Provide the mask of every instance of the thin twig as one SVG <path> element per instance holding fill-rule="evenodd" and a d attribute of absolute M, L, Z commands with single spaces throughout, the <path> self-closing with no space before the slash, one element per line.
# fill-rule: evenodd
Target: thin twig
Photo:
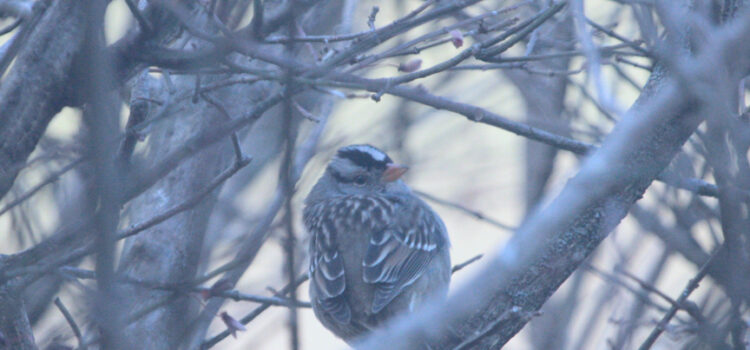
<path fill-rule="evenodd" d="M 280 176 L 285 194 L 284 199 L 284 230 L 286 234 L 283 245 L 285 258 L 285 266 L 286 276 L 290 284 L 294 282 L 297 275 L 296 266 L 296 253 L 297 239 L 295 234 L 292 201 L 295 191 L 295 184 L 296 180 L 291 173 L 293 166 L 296 135 L 296 128 L 293 122 L 293 102 L 291 92 L 294 72 L 289 68 L 285 73 L 285 79 L 282 128 L 285 133 L 285 150 L 283 156 L 283 162 Z M 295 288 L 289 291 L 289 297 L 292 301 L 288 315 L 289 339 L 290 349 L 298 350 L 300 346 L 299 334 L 298 311 L 295 305 L 297 301 L 297 293 Z M 296 32 L 295 24 L 297 19 L 292 15 L 289 19 L 287 25 L 287 31 L 293 39 Z M 294 42 L 287 42 L 285 46 L 285 55 L 294 55 Z"/>
<path fill-rule="evenodd" d="M 259 306 L 247 315 L 243 317 L 240 321 L 243 325 L 246 325 L 274 304 L 267 302 Z M 296 279 L 293 283 L 288 284 L 278 291 L 277 295 L 286 295 L 303 283 L 308 280 L 308 275 L 304 274 Z M 227 329 L 215 336 L 204 341 L 201 347 L 202 350 L 209 349 L 231 334 Z M 453 266 L 452 273 L 454 273 L 479 260 L 483 256 L 480 254 L 462 263 Z"/>
<path fill-rule="evenodd" d="M 137 21 L 140 25 L 144 32 L 149 33 L 153 33 L 153 27 L 148 21 L 142 14 L 137 7 L 133 0 L 125 0 L 126 4 Z"/>
<path fill-rule="evenodd" d="M 492 331 L 501 323 L 514 317 L 521 317 L 530 319 L 541 314 L 539 311 L 525 311 L 516 305 L 503 312 L 499 317 L 498 317 L 487 325 L 485 328 L 478 332 L 473 336 L 468 338 L 452 349 L 455 350 L 469 349 L 485 335 Z"/>
<path fill-rule="evenodd" d="M 630 285 L 626 283 L 615 275 L 602 270 L 596 267 L 591 264 L 584 265 L 585 269 L 594 273 L 601 277 L 606 281 L 625 289 L 631 293 L 641 301 L 645 304 L 649 305 L 657 310 L 665 313 L 668 309 L 660 304 L 655 302 L 650 299 L 647 293 L 641 291 Z"/>
<path fill-rule="evenodd" d="M 379 13 L 380 8 L 377 6 L 373 6 L 369 15 L 368 16 L 367 24 L 371 31 L 375 31 L 376 30 L 374 22 L 375 22 L 377 14 Z"/>
<path fill-rule="evenodd" d="M 233 260 L 197 279 L 204 280 L 212 278 L 220 274 L 224 274 L 223 278 L 235 283 L 254 260 L 257 253 L 269 236 L 269 230 L 274 219 L 284 204 L 286 191 L 282 182 L 277 187 L 273 197 L 260 221 L 244 240 Z M 294 160 L 293 165 L 289 170 L 291 183 L 296 183 L 300 176 L 303 168 L 314 154 L 325 126 L 325 118 L 312 129 L 304 142 L 300 143 L 294 153 Z M 208 303 L 199 317 L 199 322 L 210 322 L 221 306 L 221 301 Z M 291 96 L 287 90 L 286 95 Z"/>
<path fill-rule="evenodd" d="M 201 91 L 200 96 L 210 104 L 216 108 L 227 121 L 231 121 L 232 117 L 223 105 L 216 99 L 207 93 Z M 240 141 L 236 131 L 230 135 L 232 143 L 235 156 L 235 161 L 240 162 L 244 157 Z"/>
<path fill-rule="evenodd" d="M 479 254 L 461 263 L 457 264 L 453 266 L 451 272 L 454 273 L 477 261 L 480 260 L 483 256 L 483 254 Z"/>
<path fill-rule="evenodd" d="M 640 42 L 635 42 L 630 40 L 603 26 L 598 24 L 590 19 L 586 17 L 585 19 L 587 23 L 595 28 L 600 31 L 626 44 L 630 47 L 642 53 L 647 56 L 651 57 L 653 55 L 647 50 L 640 46 Z"/>
<path fill-rule="evenodd" d="M 54 298 L 54 303 L 63 315 L 67 322 L 70 326 L 74 334 L 78 341 L 79 345 L 78 349 L 86 349 L 86 346 L 82 336 L 81 330 L 80 329 L 72 315 L 69 311 L 61 301 L 59 297 Z"/>
<path fill-rule="evenodd" d="M 116 239 L 123 239 L 135 235 L 176 215 L 197 205 L 204 196 L 208 194 L 243 167 L 250 163 L 251 158 L 247 158 L 240 162 L 236 162 L 229 168 L 213 179 L 204 189 L 185 201 L 146 221 L 129 227 L 128 229 L 122 230 L 117 233 Z M 0 276 L 0 283 L 15 277 L 22 276 L 26 276 L 24 285 L 31 283 L 40 276 L 92 253 L 94 248 L 89 240 L 83 244 L 65 252 L 65 254 L 42 265 L 28 266 L 11 270 Z M 68 230 L 77 232 L 81 231 L 85 232 L 91 229 L 91 222 L 80 225 L 71 225 Z M 60 237 L 66 237 L 68 234 L 64 234 Z"/>
<path fill-rule="evenodd" d="M 354 71 L 369 65 L 376 61 L 386 58 L 411 54 L 417 54 L 426 49 L 434 47 L 451 41 L 450 37 L 435 41 L 420 47 L 415 46 L 416 44 L 430 40 L 438 36 L 449 34 L 451 30 L 464 27 L 477 22 L 481 22 L 486 19 L 508 13 L 528 3 L 519 3 L 507 7 L 503 9 L 493 11 L 469 18 L 452 25 L 431 32 L 387 50 L 382 53 L 362 57 L 357 65 L 348 71 Z M 496 29 L 500 29 L 514 24 L 518 21 L 518 17 L 512 17 L 501 22 L 496 25 Z M 478 34 L 481 29 L 477 28 L 463 33 L 464 36 L 472 36 Z"/>
<path fill-rule="evenodd" d="M 308 42 L 306 43 L 315 42 L 328 43 L 344 41 L 354 40 L 365 36 L 373 32 L 369 29 L 361 32 L 345 34 L 331 35 L 312 35 L 289 37 L 268 37 L 263 40 L 264 43 L 274 44 L 278 44 L 292 42 Z"/>
<path fill-rule="evenodd" d="M 721 251 L 725 249 L 725 245 L 718 248 L 702 266 L 695 276 L 690 280 L 680 296 L 659 322 L 639 348 L 639 350 L 646 350 L 650 349 L 679 309 L 682 304 L 686 302 L 690 294 L 698 287 L 700 282 L 707 273 L 715 258 Z"/>
<path fill-rule="evenodd" d="M 572 57 L 584 56 L 585 52 L 581 50 L 573 50 L 569 51 L 564 51 L 545 54 L 530 55 L 526 56 L 502 57 L 491 57 L 483 58 L 483 61 L 498 63 L 523 62 L 529 62 Z M 628 46 L 625 44 L 617 44 L 615 45 L 598 47 L 596 49 L 600 55 L 605 56 L 617 55 L 626 56 L 637 56 L 642 57 L 642 55 L 635 53 L 619 50 Z"/>
<path fill-rule="evenodd" d="M 118 232 L 117 239 L 123 239 L 134 235 L 169 219 L 175 215 L 191 208 L 198 204 L 203 198 L 214 190 L 225 181 L 246 165 L 250 163 L 251 158 L 245 158 L 236 162 L 230 167 L 214 178 L 208 185 L 188 199 L 158 215 L 157 215 L 146 221 L 135 225 L 131 225 L 128 229 Z"/>
<path fill-rule="evenodd" d="M 201 350 L 209 349 L 231 334 L 230 330 L 225 330 L 220 333 L 204 341 L 201 346 Z M 265 303 L 257 307 L 251 312 L 239 320 L 244 325 L 246 325 L 270 307 L 271 303 Z M 281 295 L 285 295 L 298 287 L 303 283 L 308 280 L 308 275 L 304 274 L 296 279 L 293 283 L 289 283 L 280 290 L 278 294 Z"/>
<path fill-rule="evenodd" d="M 0 29 L 0 36 L 4 35 L 8 33 L 9 33 L 15 29 L 22 23 L 24 19 L 21 17 L 15 19 L 13 23 L 4 28 Z"/>
<path fill-rule="evenodd" d="M 619 62 L 627 64 L 650 72 L 651 71 L 653 70 L 653 67 L 651 66 L 644 65 L 633 61 L 624 57 L 619 56 L 615 56 L 614 58 L 616 62 Z"/>
<path fill-rule="evenodd" d="M 705 318 L 695 306 L 696 305 L 691 303 L 687 303 L 679 304 L 678 302 L 659 290 L 653 285 L 642 280 L 636 276 L 621 268 L 618 268 L 617 272 L 619 272 L 630 279 L 636 282 L 642 288 L 647 291 L 651 292 L 655 294 L 666 301 L 672 306 L 676 306 L 680 309 L 684 310 L 693 318 L 700 323 L 705 322 Z"/>
<path fill-rule="evenodd" d="M 2 215 L 14 207 L 28 199 L 45 186 L 58 180 L 61 176 L 77 166 L 83 162 L 85 158 L 79 158 L 55 172 L 50 175 L 49 177 L 26 192 L 5 205 L 0 211 L 0 216 Z"/>
<path fill-rule="evenodd" d="M 496 56 L 510 48 L 548 20 L 568 4 L 565 2 L 560 2 L 542 11 L 535 16 L 496 37 L 488 39 L 482 42 L 482 51 L 476 56 L 479 60 Z M 511 37 L 514 36 L 511 40 L 504 42 L 497 46 L 492 46 Z"/>
<path fill-rule="evenodd" d="M 276 296 L 270 297 L 245 293 L 235 290 L 229 290 L 218 292 L 214 292 L 211 287 L 200 286 L 190 287 L 190 284 L 178 283 L 165 284 L 148 281 L 142 281 L 121 276 L 115 281 L 119 283 L 134 284 L 147 288 L 185 293 L 189 292 L 204 293 L 208 292 L 208 297 L 215 297 L 226 298 L 238 301 L 248 301 L 260 303 L 267 303 L 276 306 L 284 306 L 289 307 L 293 306 L 307 308 L 311 307 L 309 302 L 297 301 L 286 298 Z M 95 271 L 78 268 L 70 266 L 66 266 L 59 269 L 60 274 L 68 278 L 74 278 L 87 280 L 96 279 L 96 275 Z"/>
<path fill-rule="evenodd" d="M 469 215 L 479 220 L 484 221 L 493 225 L 503 230 L 510 231 L 515 231 L 517 228 L 500 222 L 482 213 L 453 202 L 439 198 L 425 192 L 417 190 L 413 190 L 413 192 L 422 197 L 428 200 L 444 206 L 456 209 Z"/>
<path fill-rule="evenodd" d="M 231 299 L 237 301 L 249 301 L 278 306 L 284 306 L 290 308 L 310 308 L 311 306 L 310 302 L 305 302 L 294 299 L 275 296 L 269 297 L 243 293 L 236 290 L 230 290 L 210 295 L 213 297 L 219 297 Z M 211 288 L 202 287 L 194 289 L 198 291 L 207 291 Z"/>

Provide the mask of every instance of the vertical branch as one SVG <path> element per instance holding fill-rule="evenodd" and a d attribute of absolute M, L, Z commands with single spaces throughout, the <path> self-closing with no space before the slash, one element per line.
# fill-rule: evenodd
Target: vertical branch
<path fill-rule="evenodd" d="M 583 5 L 583 0 L 575 0 L 572 5 L 571 8 L 579 41 L 587 58 L 588 72 L 594 81 L 597 92 L 597 96 L 602 106 L 611 112 L 622 112 L 617 109 L 611 92 L 606 85 L 601 70 L 601 58 L 593 40 L 592 34 L 586 24 L 586 20 Z"/>
<path fill-rule="evenodd" d="M 62 314 L 70 326 L 79 344 L 79 349 L 86 349 L 86 345 L 83 338 L 81 331 L 75 320 L 70 312 L 67 308 L 58 297 L 54 299 L 54 303 Z"/>
<path fill-rule="evenodd" d="M 745 155 L 748 149 L 735 140 L 736 130 L 746 128 L 737 117 L 736 112 L 742 113 L 743 108 L 740 104 L 744 91 L 738 91 L 736 86 L 742 86 L 742 79 L 748 73 L 745 69 L 738 77 L 715 75 L 711 78 L 722 83 L 717 86 L 707 86 L 693 85 L 694 94 L 707 106 L 703 108 L 707 114 L 707 131 L 703 139 L 705 147 L 710 155 L 706 160 L 711 167 L 718 187 L 718 199 L 719 219 L 729 262 L 725 268 L 731 277 L 725 289 L 730 300 L 731 307 L 728 313 L 729 321 L 727 327 L 735 349 L 745 349 L 745 330 L 747 326 L 742 317 L 743 298 L 747 296 L 750 287 L 750 276 L 747 272 L 750 265 L 750 257 L 745 249 L 750 238 L 747 228 L 749 208 L 736 189 L 741 187 L 739 179 L 747 178 L 747 174 L 743 174 L 743 169 L 747 169 L 746 157 L 737 155 Z M 738 59 L 730 63 L 735 64 L 743 61 Z M 732 108 L 739 105 L 739 111 Z M 729 1 L 724 5 L 731 6 Z M 722 341 L 716 338 L 715 342 Z"/>
<path fill-rule="evenodd" d="M 568 134 L 570 120 L 564 114 L 568 85 L 566 75 L 540 75 L 525 71 L 509 69 L 502 71 L 517 87 L 522 97 L 525 108 L 525 117 L 528 124 L 561 135 Z M 577 308 L 576 297 L 583 287 L 583 276 L 579 274 L 571 284 L 567 295 L 549 300 L 544 306 L 542 315 L 530 325 L 531 343 L 540 349 L 569 346 L 569 342 L 574 338 L 570 331 L 572 315 Z M 542 200 L 547 191 L 548 184 L 553 174 L 559 149 L 549 145 L 526 139 L 523 142 L 524 151 L 523 164 L 524 168 L 523 183 L 524 188 L 525 212 L 528 216 Z M 526 46 L 528 55 L 550 54 L 563 49 L 570 49 L 574 31 L 572 17 L 568 11 L 558 18 L 546 22 L 533 32 Z M 570 64 L 570 57 L 559 58 L 530 63 L 529 67 L 552 71 L 566 71 Z M 536 1 L 538 7 L 543 8 L 542 1 Z"/>
<path fill-rule="evenodd" d="M 626 349 L 628 344 L 636 330 L 637 322 L 643 314 L 646 308 L 646 303 L 640 299 L 636 299 L 630 310 L 623 326 L 618 330 L 616 338 L 612 341 L 612 349 Z M 665 265 L 670 255 L 670 249 L 663 249 L 656 263 L 651 268 L 645 280 L 649 285 L 655 285 L 656 281 L 664 270 Z"/>
<path fill-rule="evenodd" d="M 523 98 L 524 105 L 526 109 L 526 119 L 528 124 L 557 134 L 566 134 L 570 123 L 563 115 L 567 88 L 567 80 L 564 75 L 552 76 L 542 76 L 519 70 L 508 69 L 503 72 L 517 87 Z M 525 143 L 524 172 L 524 194 L 526 203 L 526 213 L 530 213 L 541 200 L 546 192 L 546 188 L 553 171 L 558 149 L 551 146 L 527 139 Z M 548 54 L 560 49 L 560 45 L 570 46 L 569 42 L 573 39 L 574 28 L 571 14 L 566 14 L 560 20 L 547 22 L 535 30 L 532 36 L 538 38 L 532 43 L 531 40 L 527 46 L 530 55 Z M 569 56 L 560 58 L 531 63 L 535 67 L 551 71 L 567 71 L 570 61 Z"/>
<path fill-rule="evenodd" d="M 293 215 L 291 201 L 294 194 L 294 184 L 291 178 L 294 158 L 293 154 L 296 135 L 293 120 L 293 106 L 292 96 L 293 72 L 289 68 L 285 74 L 284 99 L 283 108 L 284 112 L 282 129 L 285 133 L 286 147 L 282 169 L 282 179 L 285 196 L 285 228 L 286 234 L 284 247 L 285 251 L 285 267 L 287 278 L 290 284 L 294 282 L 297 276 L 295 263 L 296 241 L 293 224 Z M 289 294 L 291 301 L 288 323 L 290 335 L 290 349 L 299 350 L 299 334 L 298 313 L 296 305 L 297 297 L 297 291 L 294 287 Z M 294 51 L 294 37 L 296 32 L 295 15 L 294 10 L 287 23 L 287 31 L 290 39 L 285 45 L 284 54 L 288 57 L 293 57 Z"/>
<path fill-rule="evenodd" d="M 738 178 L 740 167 L 733 158 L 732 153 L 737 154 L 738 150 L 731 147 L 729 130 L 733 127 L 736 120 L 733 115 L 716 114 L 714 118 L 708 119 L 708 129 L 705 142 L 706 147 L 711 155 L 708 159 L 708 163 L 712 166 L 719 190 L 718 201 L 720 225 L 728 255 L 729 261 L 727 268 L 729 274 L 733 277 L 728 281 L 727 290 L 731 305 L 729 326 L 735 346 L 744 342 L 741 335 L 744 322 L 741 317 L 742 296 L 747 295 L 750 279 L 747 270 L 750 265 L 750 260 L 744 247 L 748 238 L 746 222 L 747 218 L 747 207 L 736 189 L 739 184 Z"/>
<path fill-rule="evenodd" d="M 295 192 L 294 185 L 290 178 L 291 165 L 293 156 L 295 133 L 291 122 L 292 116 L 291 104 L 288 97 L 284 105 L 285 114 L 284 119 L 284 129 L 287 130 L 287 140 L 286 151 L 284 155 L 283 177 L 285 196 L 284 210 L 286 211 L 284 224 L 286 233 L 284 241 L 285 259 L 285 271 L 289 282 L 293 283 L 297 276 L 295 259 L 297 242 L 293 223 L 293 214 L 291 200 Z M 289 294 L 290 303 L 289 312 L 290 349 L 296 350 L 299 349 L 299 332 L 297 302 L 297 289 L 292 289 Z"/>
<path fill-rule="evenodd" d="M 120 189 L 120 172 L 116 171 L 114 163 L 118 130 L 118 103 L 115 95 L 108 92 L 114 84 L 112 70 L 104 56 L 104 36 L 103 25 L 106 3 L 99 1 L 89 1 L 85 40 L 77 71 L 85 83 L 83 88 L 86 105 L 83 115 L 84 122 L 88 128 L 88 157 L 92 160 L 94 173 L 91 186 L 89 190 L 87 210 L 92 217 L 97 234 L 94 243 L 96 254 L 96 271 L 98 290 L 94 307 L 94 320 L 102 333 L 101 340 L 103 348 L 116 349 L 123 345 L 120 338 L 122 315 L 117 303 L 120 299 L 116 292 L 114 272 L 115 258 L 116 230 L 119 218 Z"/>
<path fill-rule="evenodd" d="M 284 84 L 288 79 L 281 70 L 282 76 L 278 84 L 251 84 L 238 91 L 243 94 L 232 100 L 234 106 L 240 108 L 248 105 L 247 97 L 252 96 L 251 103 L 265 104 L 265 97 L 270 89 L 274 89 L 278 86 L 280 93 L 274 95 L 273 99 L 280 95 L 281 108 L 267 112 L 245 136 L 247 141 L 244 145 L 253 155 L 254 165 L 248 174 L 240 175 L 235 182 L 229 185 L 226 193 L 232 193 L 251 182 L 263 165 L 283 154 L 283 147 L 287 142 L 287 133 L 290 129 L 284 127 L 284 96 L 290 96 L 289 92 L 284 93 Z M 265 243 L 269 235 L 270 228 L 277 213 L 285 206 L 287 193 L 284 187 L 284 172 L 279 173 L 279 184 L 271 199 L 264 207 L 264 212 L 259 214 L 260 220 L 255 223 L 237 248 L 235 257 L 221 278 L 235 284 L 251 264 L 259 250 Z M 295 9 L 295 18 L 304 15 L 319 19 L 304 29 L 325 33 L 332 31 L 334 26 L 340 21 L 339 1 L 331 1 L 308 10 L 304 5 Z M 210 299 L 198 318 L 191 327 L 190 338 L 184 340 L 185 348 L 196 349 L 202 346 L 206 330 L 223 304 L 224 299 Z M 292 179 L 288 182 L 293 185 L 299 176 L 300 169 L 308 160 L 316 146 L 320 134 L 316 131 L 305 138 L 309 141 L 300 142 L 291 154 L 294 158 L 291 167 Z M 299 94 L 294 100 L 288 100 L 293 108 L 297 109 L 297 103 L 308 109 L 323 105 L 330 100 L 318 93 Z M 283 46 L 262 46 L 266 52 L 280 55 L 285 52 Z M 249 63 L 253 68 L 268 70 L 268 65 L 257 61 Z M 264 17 L 263 26 L 266 27 L 268 21 L 277 22 L 270 15 Z M 289 15 L 284 15 L 284 19 L 278 22 L 285 30 Z M 290 119 L 293 127 L 300 122 L 300 117 Z M 274 7 L 275 2 L 265 4 L 271 8 L 283 9 L 287 6 Z M 306 54 L 302 61 L 309 62 L 313 58 Z M 265 14 L 278 13 L 267 8 Z M 291 93 L 301 92 L 293 86 Z M 324 123 L 320 122 L 315 128 L 322 128 Z"/>
<path fill-rule="evenodd" d="M 262 30 L 264 18 L 264 5 L 261 0 L 253 0 L 253 17 L 251 21 L 251 27 L 253 31 L 255 38 L 262 38 L 263 36 Z"/>

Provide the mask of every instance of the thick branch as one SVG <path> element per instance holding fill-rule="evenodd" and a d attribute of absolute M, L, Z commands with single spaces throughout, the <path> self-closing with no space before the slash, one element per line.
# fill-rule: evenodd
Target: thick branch
<path fill-rule="evenodd" d="M 37 348 L 22 299 L 15 289 L 10 286 L 2 286 L 0 289 L 0 333 L 4 338 L 6 345 L 8 349 L 27 350 L 36 350 Z"/>
<path fill-rule="evenodd" d="M 497 348 L 503 345 L 525 325 L 528 319 L 521 317 L 509 317 L 497 323 L 497 319 L 517 307 L 527 312 L 536 311 L 602 241 L 627 213 L 629 207 L 638 200 L 656 177 L 663 170 L 704 118 L 695 105 L 695 99 L 685 88 L 685 83 L 670 79 L 662 69 L 656 69 L 640 100 L 628 112 L 599 149 L 584 164 L 581 170 L 546 209 L 540 210 L 527 221 L 506 246 L 501 255 L 445 305 L 427 310 L 389 328 L 387 338 L 393 348 L 408 348 L 423 333 L 441 341 L 431 341 L 432 349 L 450 349 L 494 323 L 493 327 L 478 340 L 479 348 Z M 736 23 L 717 31 L 712 39 L 695 59 L 685 59 L 679 64 L 700 76 L 725 76 L 727 72 L 717 67 L 728 67 L 728 62 L 741 62 L 725 81 L 737 82 L 750 65 L 745 59 L 750 53 L 743 41 L 750 33 L 750 22 Z M 377 349 L 384 338 L 375 335 L 363 348 Z M 439 319 L 446 320 L 442 328 Z"/>
<path fill-rule="evenodd" d="M 84 40 L 85 20 L 85 4 L 79 1 L 57 1 L 49 8 L 35 30 L 29 37 L 11 70 L 0 86 L 0 198 L 6 194 L 52 118 L 64 105 L 66 93 L 69 83 L 69 76 L 76 55 L 79 51 Z"/>

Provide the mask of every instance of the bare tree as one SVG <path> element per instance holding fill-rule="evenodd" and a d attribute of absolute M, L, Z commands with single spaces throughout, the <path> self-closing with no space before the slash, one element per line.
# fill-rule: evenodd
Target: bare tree
<path fill-rule="evenodd" d="M 458 262 L 485 253 L 485 264 L 453 285 L 450 299 L 399 318 L 361 343 L 362 348 L 413 348 L 427 341 L 433 349 L 496 349 L 510 343 L 544 349 L 687 347 L 745 349 L 749 344 L 750 246 L 750 135 L 744 78 L 750 73 L 750 11 L 743 0 L 625 1 L 569 1 L 437 0 L 398 2 L 286 0 L 123 1 L 0 0 L 0 240 L 0 348 L 204 349 L 261 346 L 280 333 L 289 349 L 320 348 L 304 332 L 311 325 L 306 297 L 306 235 L 299 225 L 300 200 L 329 152 L 346 142 L 374 141 L 413 165 L 417 192 L 446 215 Z M 511 165 L 495 166 L 497 140 L 475 136 L 495 132 L 506 139 L 526 142 L 523 147 L 502 147 Z M 460 229 L 513 232 L 511 239 L 494 248 Z M 503 198 L 498 191 L 516 167 L 524 172 L 509 183 L 520 195 Z M 261 316 L 272 313 L 283 318 L 284 326 L 269 332 Z M 117 18 L 130 18 L 123 36 L 112 40 Z M 58 120 L 69 125 L 67 136 L 55 136 Z M 441 180 L 432 187 L 424 177 Z M 263 278 L 247 279 L 261 270 Z"/>

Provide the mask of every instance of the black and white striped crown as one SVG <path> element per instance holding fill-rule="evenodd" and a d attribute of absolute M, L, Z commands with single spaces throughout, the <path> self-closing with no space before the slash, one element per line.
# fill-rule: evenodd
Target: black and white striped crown
<path fill-rule="evenodd" d="M 352 145 L 346 146 L 338 150 L 337 155 L 338 157 L 349 160 L 359 166 L 370 169 L 371 168 L 385 169 L 388 164 L 392 163 L 391 158 L 384 152 L 373 146 L 366 144 L 359 144 L 357 145 Z"/>

